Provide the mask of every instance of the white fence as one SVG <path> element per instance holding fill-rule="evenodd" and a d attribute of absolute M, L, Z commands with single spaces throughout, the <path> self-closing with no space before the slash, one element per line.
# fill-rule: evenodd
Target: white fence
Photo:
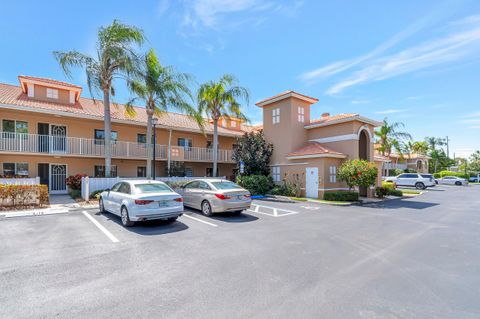
<path fill-rule="evenodd" d="M 145 178 L 128 177 L 122 178 L 123 177 L 103 178 L 98 178 L 82 177 L 81 184 L 81 195 L 84 200 L 88 202 L 90 194 L 94 192 L 100 190 L 109 189 L 117 182 L 122 180 L 126 180 L 145 179 Z M 156 177 L 156 181 L 171 182 L 176 182 L 187 181 L 192 180 L 198 178 L 209 178 L 207 177 Z M 217 178 L 226 179 L 226 176 L 216 177 Z"/>
<path fill-rule="evenodd" d="M 0 184 L 7 185 L 36 185 L 40 184 L 40 178 L 38 177 L 34 178 L 0 178 Z"/>

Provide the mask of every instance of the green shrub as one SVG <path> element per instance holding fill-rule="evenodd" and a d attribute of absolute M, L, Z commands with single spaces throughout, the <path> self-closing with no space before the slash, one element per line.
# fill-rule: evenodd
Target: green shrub
<path fill-rule="evenodd" d="M 395 190 L 396 188 L 396 187 L 395 183 L 391 182 L 388 182 L 382 181 L 381 187 L 386 188 L 388 190 Z"/>
<path fill-rule="evenodd" d="M 446 176 L 456 176 L 456 177 L 468 179 L 470 176 L 470 174 L 466 174 L 459 172 L 448 171 L 444 170 L 446 171 L 442 171 L 433 174 L 435 178 L 442 178 Z"/>
<path fill-rule="evenodd" d="M 385 187 L 384 187 L 376 187 L 375 190 L 375 195 L 379 198 L 383 198 L 388 195 L 389 189 Z"/>
<path fill-rule="evenodd" d="M 340 167 L 337 175 L 341 181 L 345 182 L 351 190 L 355 186 L 363 187 L 367 187 L 375 184 L 378 173 L 378 170 L 375 163 L 366 161 L 364 160 L 357 159 L 344 162 Z"/>
<path fill-rule="evenodd" d="M 270 192 L 270 194 L 275 195 L 288 196 L 290 197 L 297 196 L 296 188 L 288 182 L 285 181 L 281 184 L 283 185 L 275 186 Z"/>
<path fill-rule="evenodd" d="M 403 196 L 403 192 L 400 190 L 393 189 L 395 190 L 390 190 L 388 191 L 388 195 L 392 196 L 396 196 L 401 197 Z"/>
<path fill-rule="evenodd" d="M 71 192 L 69 193 L 72 198 L 75 199 L 80 198 L 81 196 L 81 191 L 77 189 L 73 189 L 69 191 Z"/>
<path fill-rule="evenodd" d="M 247 175 L 243 176 L 238 176 L 236 182 L 241 186 L 249 191 L 253 195 L 263 195 L 270 191 L 273 187 L 273 182 L 270 176 L 260 175 Z"/>
<path fill-rule="evenodd" d="M 100 198 L 100 194 L 104 191 L 106 190 L 101 189 L 103 190 L 97 190 L 91 193 L 90 192 L 89 198 L 92 199 L 98 199 Z"/>
<path fill-rule="evenodd" d="M 349 191 L 336 191 L 334 192 L 326 192 L 324 195 L 324 200 L 331 201 L 358 201 L 359 195 L 357 192 Z"/>

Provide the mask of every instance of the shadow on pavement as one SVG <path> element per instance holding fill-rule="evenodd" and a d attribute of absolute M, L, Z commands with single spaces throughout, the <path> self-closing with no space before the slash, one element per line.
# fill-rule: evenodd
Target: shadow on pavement
<path fill-rule="evenodd" d="M 425 209 L 439 205 L 438 203 L 425 202 L 408 200 L 402 199 L 394 199 L 389 201 L 379 202 L 375 202 L 363 204 L 360 206 L 365 207 L 373 208 L 388 209 L 398 209 L 402 208 L 415 209 Z"/>
<path fill-rule="evenodd" d="M 137 234 L 146 236 L 159 235 L 182 231 L 188 229 L 189 227 L 183 223 L 178 221 L 172 222 L 165 221 L 159 220 L 154 220 L 142 222 L 136 222 L 134 226 L 130 227 L 123 227 L 120 217 L 110 213 L 106 213 L 102 214 L 98 212 L 96 215 L 103 215 L 109 220 L 117 224 L 124 229 Z"/>
<path fill-rule="evenodd" d="M 211 217 L 207 217 L 201 213 L 201 211 L 189 208 L 189 209 L 185 211 L 187 212 L 200 215 L 206 218 L 208 218 L 224 222 L 233 223 L 241 223 L 250 222 L 258 220 L 258 217 L 248 214 L 244 211 L 240 214 L 231 213 L 227 212 L 221 213 L 216 213 L 212 216 Z"/>

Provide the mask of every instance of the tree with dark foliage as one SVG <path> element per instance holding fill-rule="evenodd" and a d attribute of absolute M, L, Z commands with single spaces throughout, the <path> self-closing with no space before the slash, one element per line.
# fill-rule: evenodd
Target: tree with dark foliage
<path fill-rule="evenodd" d="M 255 132 L 246 133 L 237 140 L 237 146 L 234 151 L 233 157 L 237 164 L 240 168 L 240 162 L 244 162 L 244 170 L 243 175 L 269 175 L 270 173 L 269 165 L 273 150 L 273 144 L 265 142 L 263 131 L 262 130 Z"/>

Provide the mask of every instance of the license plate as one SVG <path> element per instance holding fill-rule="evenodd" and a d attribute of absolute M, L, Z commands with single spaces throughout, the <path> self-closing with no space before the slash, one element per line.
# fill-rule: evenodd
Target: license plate
<path fill-rule="evenodd" d="M 167 201 L 159 201 L 158 204 L 159 207 L 167 207 L 168 205 Z"/>
<path fill-rule="evenodd" d="M 244 198 L 244 196 L 242 195 L 240 195 L 236 197 L 240 200 L 243 200 Z"/>

